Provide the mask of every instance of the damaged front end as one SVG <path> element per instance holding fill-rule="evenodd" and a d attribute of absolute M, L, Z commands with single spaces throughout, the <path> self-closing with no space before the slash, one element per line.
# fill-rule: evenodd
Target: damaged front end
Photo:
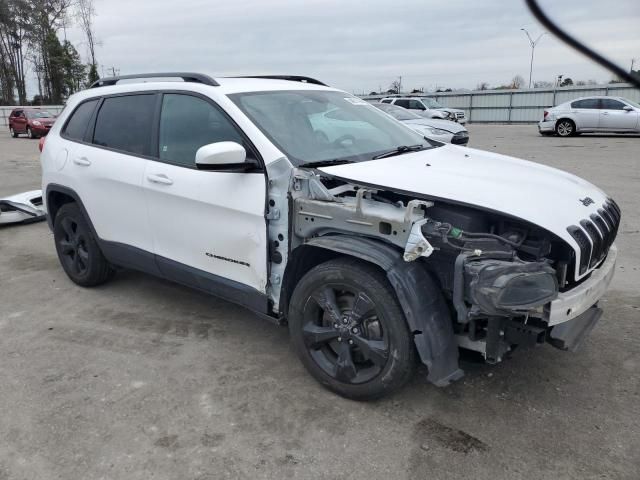
<path fill-rule="evenodd" d="M 480 352 L 488 363 L 500 362 L 510 350 L 548 342 L 561 349 L 575 349 L 599 318 L 599 308 L 586 308 L 568 325 L 555 325 L 550 321 L 549 308 L 563 301 L 561 296 L 576 291 L 567 274 L 575 260 L 571 248 L 562 240 L 544 229 L 506 215 L 435 199 L 423 198 L 379 187 L 360 185 L 314 169 L 286 169 L 286 159 L 271 165 L 269 224 L 272 243 L 270 291 L 274 305 L 283 312 L 280 279 L 285 277 L 288 260 L 301 247 L 313 247 L 356 257 L 377 265 L 384 270 L 399 299 L 422 361 L 429 369 L 429 380 L 438 385 L 445 385 L 463 376 L 458 364 L 458 347 Z M 283 235 L 289 225 L 291 235 Z"/>

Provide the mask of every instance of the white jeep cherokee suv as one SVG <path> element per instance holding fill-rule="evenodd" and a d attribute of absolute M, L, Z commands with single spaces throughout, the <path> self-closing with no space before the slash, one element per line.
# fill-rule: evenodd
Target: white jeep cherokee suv
<path fill-rule="evenodd" d="M 615 239 L 621 213 L 615 202 L 595 186 L 568 173 L 510 157 L 430 141 L 359 98 L 304 77 L 213 78 L 195 73 L 162 74 L 104 79 L 72 97 L 47 138 L 42 155 L 44 199 L 60 262 L 72 281 L 87 288 L 109 280 L 117 267 L 131 267 L 236 302 L 276 322 L 287 323 L 294 347 L 304 365 L 319 382 L 341 395 L 358 399 L 375 398 L 397 389 L 410 378 L 418 360 L 427 366 L 429 381 L 442 386 L 463 376 L 458 363 L 458 347 L 479 351 L 489 363 L 500 362 L 511 349 L 548 342 L 562 349 L 575 349 L 603 313 L 596 305 L 612 278 L 616 256 Z"/>

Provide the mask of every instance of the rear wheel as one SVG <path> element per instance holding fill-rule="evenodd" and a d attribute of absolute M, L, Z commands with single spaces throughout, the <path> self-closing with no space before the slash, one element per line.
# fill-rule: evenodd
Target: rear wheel
<path fill-rule="evenodd" d="M 115 271 L 104 257 L 79 207 L 74 203 L 69 203 L 62 206 L 56 214 L 54 226 L 54 237 L 57 253 L 61 264 L 65 272 L 74 283 L 86 287 L 99 285 L 110 279 Z"/>
<path fill-rule="evenodd" d="M 350 259 L 336 259 L 315 267 L 302 278 L 292 295 L 289 312 L 289 328 L 294 349 L 307 369 L 321 384 L 344 397 L 361 400 L 375 399 L 399 389 L 411 378 L 416 364 L 416 355 L 413 339 L 395 295 L 384 274 L 370 265 Z"/>
<path fill-rule="evenodd" d="M 559 136 L 564 137 L 568 137 L 574 135 L 576 130 L 575 125 L 573 121 L 567 119 L 559 120 L 556 126 L 556 132 Z"/>

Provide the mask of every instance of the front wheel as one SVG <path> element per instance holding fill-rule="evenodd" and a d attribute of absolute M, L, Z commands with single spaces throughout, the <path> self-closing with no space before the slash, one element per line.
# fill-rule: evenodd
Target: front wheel
<path fill-rule="evenodd" d="M 18 134 L 13 127 L 10 127 L 10 133 L 13 138 L 18 138 Z"/>
<path fill-rule="evenodd" d="M 345 397 L 360 400 L 369 400 L 384 396 L 402 387 L 411 377 L 417 362 L 413 339 L 394 293 L 384 274 L 373 266 L 351 259 L 336 259 L 317 266 L 307 273 L 298 284 L 291 298 L 288 318 L 290 334 L 295 351 L 308 371 L 325 387 Z"/>
<path fill-rule="evenodd" d="M 36 139 L 36 136 L 33 131 L 30 127 L 27 127 L 26 133 L 30 139 Z"/>

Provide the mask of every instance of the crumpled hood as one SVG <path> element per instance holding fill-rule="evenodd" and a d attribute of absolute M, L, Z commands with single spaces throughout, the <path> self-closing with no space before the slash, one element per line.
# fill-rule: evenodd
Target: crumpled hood
<path fill-rule="evenodd" d="M 525 220 L 552 232 L 578 250 L 578 245 L 565 229 L 572 225 L 579 225 L 579 221 L 598 211 L 607 199 L 607 195 L 589 182 L 563 171 L 532 162 L 489 152 L 450 145 L 378 160 L 320 168 L 323 172 L 358 183 L 441 199 L 500 212 Z M 586 205 L 581 201 L 588 196 L 594 203 Z"/>
<path fill-rule="evenodd" d="M 420 119 L 403 120 L 403 123 L 414 125 L 422 125 L 428 127 L 437 128 L 445 130 L 454 134 L 462 131 L 466 131 L 465 127 L 459 123 L 447 120 L 424 118 Z"/>

